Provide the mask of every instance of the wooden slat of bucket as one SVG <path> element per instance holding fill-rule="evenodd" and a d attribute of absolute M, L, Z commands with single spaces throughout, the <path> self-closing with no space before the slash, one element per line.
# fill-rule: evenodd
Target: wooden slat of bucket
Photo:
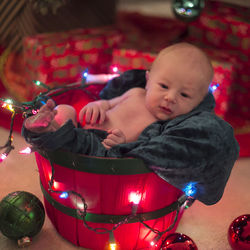
<path fill-rule="evenodd" d="M 63 191 L 68 190 L 76 190 L 75 173 L 76 172 L 71 169 L 65 168 L 56 164 L 53 165 L 55 172 L 54 176 L 54 180 L 52 188 L 54 190 L 59 190 Z M 51 179 L 52 173 L 50 162 L 47 159 L 36 153 L 36 159 L 38 163 L 40 178 L 42 184 L 45 189 L 45 190 L 49 190 L 49 186 L 48 183 Z M 74 199 L 62 199 L 60 198 L 58 193 L 49 192 L 52 197 L 57 201 L 61 203 L 65 206 L 72 208 L 75 208 L 76 203 L 75 205 Z"/>
<path fill-rule="evenodd" d="M 80 246 L 78 242 L 78 236 L 77 227 L 78 219 L 74 218 L 71 217 L 66 214 L 61 212 L 55 208 L 45 199 L 44 198 L 45 204 L 46 212 L 52 223 L 55 227 L 59 234 L 74 244 Z"/>
<path fill-rule="evenodd" d="M 133 192 L 137 192 L 143 195 L 145 183 L 148 178 L 148 174 L 132 175 L 102 175 L 94 174 L 79 172 L 76 176 L 76 184 L 77 192 L 81 193 L 85 198 L 88 204 L 89 212 L 97 213 L 102 214 L 131 214 L 131 206 L 132 204 L 129 200 L 129 195 Z"/>
<path fill-rule="evenodd" d="M 107 214 L 131 214 L 131 205 L 130 196 L 132 192 L 141 195 L 141 199 L 138 208 L 138 213 L 145 213 L 157 210 L 167 206 L 174 202 L 182 193 L 182 192 L 166 182 L 153 173 L 134 175 L 101 175 L 79 172 L 76 175 L 76 191 L 82 194 L 88 205 L 88 211 L 92 213 Z"/>

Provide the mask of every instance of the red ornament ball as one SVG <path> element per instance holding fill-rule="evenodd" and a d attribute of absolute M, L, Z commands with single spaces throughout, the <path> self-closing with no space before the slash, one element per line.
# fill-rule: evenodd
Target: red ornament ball
<path fill-rule="evenodd" d="M 184 234 L 178 233 L 174 233 L 169 235 L 163 240 L 163 243 L 161 247 L 162 250 L 198 250 L 197 246 L 191 238 Z"/>
<path fill-rule="evenodd" d="M 249 250 L 250 248 L 250 214 L 245 214 L 247 215 L 242 215 L 236 218 L 231 224 L 228 231 L 228 239 L 231 246 L 233 250 Z"/>

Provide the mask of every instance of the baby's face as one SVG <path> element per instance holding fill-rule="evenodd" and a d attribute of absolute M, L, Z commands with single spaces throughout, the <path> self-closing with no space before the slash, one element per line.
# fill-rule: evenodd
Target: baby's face
<path fill-rule="evenodd" d="M 152 69 L 148 74 L 148 79 L 146 87 L 146 91 L 145 104 L 149 111 L 159 120 L 165 120 L 172 119 L 180 115 L 188 113 L 196 107 L 203 99 L 208 90 L 208 83 L 204 84 L 204 80 L 196 67 L 189 65 L 180 58 L 172 53 L 169 54 L 167 60 L 163 58 L 157 61 L 152 68 Z"/>

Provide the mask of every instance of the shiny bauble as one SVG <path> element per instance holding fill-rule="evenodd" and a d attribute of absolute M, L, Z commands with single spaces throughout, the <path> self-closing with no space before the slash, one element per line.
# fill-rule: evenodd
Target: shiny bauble
<path fill-rule="evenodd" d="M 246 215 L 242 215 L 236 218 L 231 224 L 228 231 L 228 240 L 233 250 L 249 250 L 250 248 L 250 214 L 244 214 Z"/>
<path fill-rule="evenodd" d="M 17 191 L 11 193 L 4 197 L 0 203 L 0 230 L 2 234 L 11 239 L 17 240 L 26 237 L 32 237 L 39 233 L 44 223 L 45 217 L 45 213 L 43 205 L 41 201 L 34 195 L 30 193 L 22 191 Z"/>
<path fill-rule="evenodd" d="M 197 246 L 191 238 L 184 234 L 178 233 L 173 233 L 169 235 L 163 240 L 163 243 L 161 247 L 162 250 L 198 250 Z"/>
<path fill-rule="evenodd" d="M 174 13 L 177 18 L 183 21 L 188 22 L 193 21 L 199 17 L 205 5 L 205 0 L 173 0 L 172 8 Z"/>

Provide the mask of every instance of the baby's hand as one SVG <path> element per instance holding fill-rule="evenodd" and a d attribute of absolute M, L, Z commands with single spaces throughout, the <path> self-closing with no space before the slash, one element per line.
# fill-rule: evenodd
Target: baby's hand
<path fill-rule="evenodd" d="M 104 139 L 102 143 L 105 148 L 108 149 L 109 149 L 114 146 L 118 144 L 126 143 L 126 138 L 123 132 L 119 129 L 112 129 L 108 131 L 109 134 L 106 139 Z"/>
<path fill-rule="evenodd" d="M 56 127 L 54 123 L 52 123 L 57 112 L 54 108 L 55 108 L 55 103 L 50 99 L 49 99 L 46 104 L 42 106 L 37 114 L 29 117 L 24 121 L 24 127 L 32 132 L 39 133 L 54 131 L 58 129 L 58 127 Z"/>
<path fill-rule="evenodd" d="M 85 120 L 86 124 L 88 124 L 90 123 L 91 125 L 96 124 L 99 119 L 99 124 L 102 124 L 104 121 L 106 117 L 106 111 L 109 110 L 110 107 L 108 101 L 104 100 L 99 100 L 101 101 L 96 101 L 89 103 L 84 107 L 81 110 L 79 114 L 79 120 L 82 124 L 84 115 L 85 115 Z"/>

